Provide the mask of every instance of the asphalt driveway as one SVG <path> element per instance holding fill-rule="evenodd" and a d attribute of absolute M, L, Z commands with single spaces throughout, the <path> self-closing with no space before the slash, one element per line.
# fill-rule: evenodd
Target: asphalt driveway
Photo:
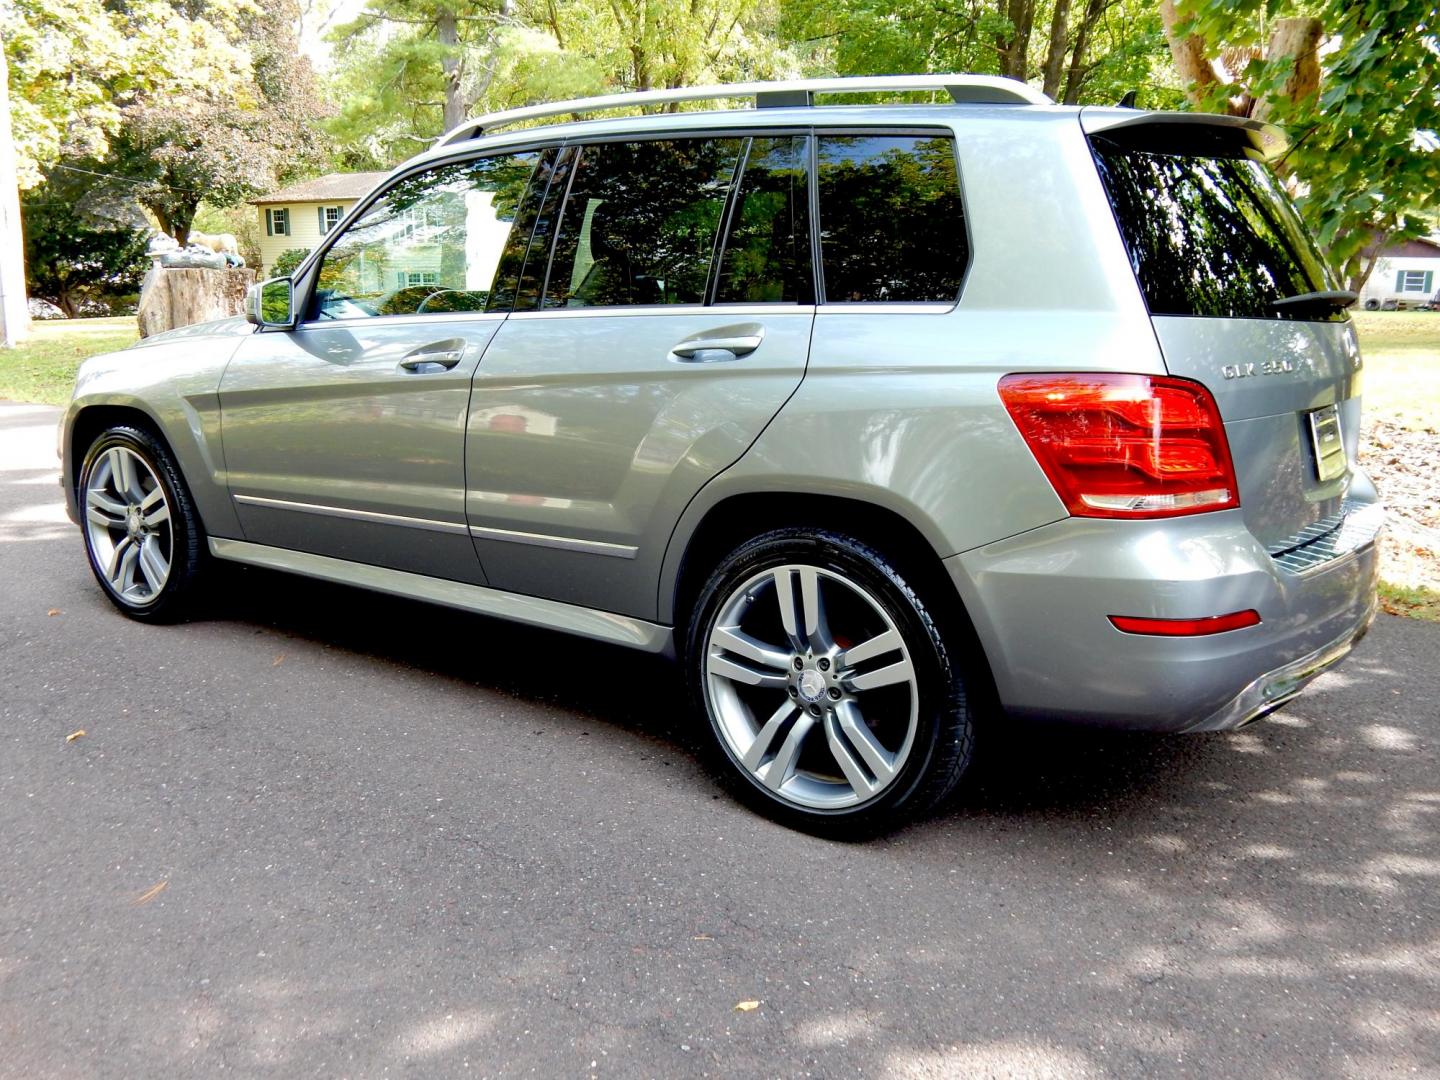
<path fill-rule="evenodd" d="M 226 575 L 235 597 L 205 622 L 145 628 L 115 615 L 89 577 L 78 532 L 65 521 L 54 476 L 54 409 L 0 405 L 0 1076 L 710 1076 L 1331 1078 L 1440 1074 L 1440 626 L 1382 617 L 1355 656 L 1279 715 L 1236 734 L 1169 738 L 1036 733 L 994 738 L 957 807 L 884 842 L 844 847 L 788 832 L 735 807 L 696 766 L 675 673 L 652 658 L 427 607 L 249 570 Z"/>

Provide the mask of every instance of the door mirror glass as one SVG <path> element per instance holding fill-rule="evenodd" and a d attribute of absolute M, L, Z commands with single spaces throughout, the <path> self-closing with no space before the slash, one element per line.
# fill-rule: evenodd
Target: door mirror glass
<path fill-rule="evenodd" d="M 264 327 L 292 327 L 294 322 L 293 284 L 290 278 L 275 278 L 253 285 L 247 291 L 245 310 L 247 320 L 256 325 Z"/>

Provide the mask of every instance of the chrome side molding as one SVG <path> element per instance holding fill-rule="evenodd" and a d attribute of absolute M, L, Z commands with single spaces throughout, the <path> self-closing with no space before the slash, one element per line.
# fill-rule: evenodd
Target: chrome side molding
<path fill-rule="evenodd" d="M 566 603 L 313 554 L 230 539 L 210 537 L 209 549 L 216 558 L 304 575 L 402 597 L 421 600 L 520 623 L 552 629 L 655 654 L 674 655 L 673 628 L 640 619 Z"/>
<path fill-rule="evenodd" d="M 242 494 L 232 496 L 237 503 L 271 509 L 276 509 L 376 523 L 396 525 L 433 531 L 465 535 L 468 529 L 464 523 L 443 521 L 319 504 L 309 503 Z"/>
<path fill-rule="evenodd" d="M 480 526 L 470 526 L 469 533 L 478 539 L 517 543 L 634 560 L 638 553 L 638 546 L 626 545 L 559 536 Z"/>

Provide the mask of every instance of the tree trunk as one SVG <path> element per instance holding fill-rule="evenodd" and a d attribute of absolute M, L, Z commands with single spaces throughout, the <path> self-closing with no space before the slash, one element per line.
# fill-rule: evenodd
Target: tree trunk
<path fill-rule="evenodd" d="M 441 66 L 444 80 L 445 96 L 443 111 L 443 130 L 449 131 L 463 123 L 466 118 L 461 86 L 462 68 L 456 15 L 453 11 L 446 9 L 438 15 L 436 23 L 437 39 L 444 49 L 441 60 Z"/>
<path fill-rule="evenodd" d="M 147 275 L 141 291 L 138 314 L 140 336 L 145 337 L 179 327 L 223 318 L 241 313 L 247 288 L 255 282 L 255 271 L 246 268 L 218 270 L 191 268 L 165 268 L 156 266 Z"/>
<path fill-rule="evenodd" d="M 1055 0 L 1055 4 L 1043 73 L 1043 92 L 1052 98 L 1058 99 L 1062 72 L 1068 44 L 1068 25 L 1071 0 Z"/>
<path fill-rule="evenodd" d="M 1318 52 L 1323 34 L 1322 20 L 1306 17 L 1277 19 L 1270 41 L 1266 60 L 1271 63 L 1283 59 L 1292 60 L 1292 66 L 1282 89 L 1282 97 L 1290 103 L 1298 103 L 1318 91 L 1321 76 Z M 1253 113 L 1256 119 L 1266 120 L 1272 111 L 1270 101 L 1262 100 L 1256 103 Z"/>
<path fill-rule="evenodd" d="M 1182 23 L 1173 0 L 1160 0 L 1159 8 L 1167 42 L 1177 69 L 1186 84 L 1186 93 L 1192 104 L 1203 105 L 1211 93 L 1223 84 L 1207 54 L 1204 40 L 1196 34 L 1181 35 L 1177 28 Z"/>
<path fill-rule="evenodd" d="M 1001 75 L 1025 81 L 1028 75 L 1028 52 L 1035 11 L 1035 0 L 997 0 L 998 13 L 1006 17 L 1011 25 L 1011 32 L 1008 37 L 997 37 L 996 46 L 999 57 Z"/>
<path fill-rule="evenodd" d="M 1093 30 L 1109 5 L 1110 0 L 1089 0 L 1077 29 L 1066 79 L 1062 103 L 1069 105 L 1078 104 L 1079 96 L 1089 69 L 1085 62 Z"/>

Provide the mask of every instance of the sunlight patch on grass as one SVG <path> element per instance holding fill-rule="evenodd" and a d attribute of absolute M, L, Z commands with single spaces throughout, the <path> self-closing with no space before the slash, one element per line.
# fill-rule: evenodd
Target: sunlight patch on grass
<path fill-rule="evenodd" d="M 0 348 L 0 399 L 63 406 L 69 399 L 79 365 L 91 356 L 124 348 L 139 340 L 135 317 L 34 321 L 30 336 L 23 344 L 11 349 Z"/>

